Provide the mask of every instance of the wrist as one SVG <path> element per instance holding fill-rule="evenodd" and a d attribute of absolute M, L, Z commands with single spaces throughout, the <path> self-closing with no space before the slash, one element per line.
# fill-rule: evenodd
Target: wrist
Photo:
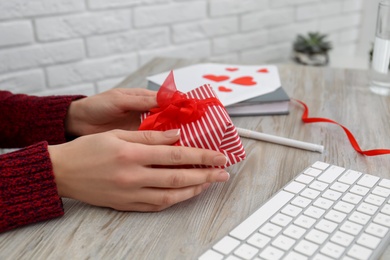
<path fill-rule="evenodd" d="M 62 197 L 63 195 L 61 181 L 61 174 L 60 174 L 58 158 L 57 153 L 57 145 L 50 145 L 47 147 L 51 162 L 52 166 L 52 169 L 59 196 Z"/>
<path fill-rule="evenodd" d="M 81 120 L 82 114 L 82 110 L 80 104 L 82 102 L 82 98 L 81 100 L 76 100 L 70 103 L 65 119 L 65 132 L 67 135 L 74 136 L 79 136 L 83 135 L 81 130 L 82 126 L 82 118 Z"/>

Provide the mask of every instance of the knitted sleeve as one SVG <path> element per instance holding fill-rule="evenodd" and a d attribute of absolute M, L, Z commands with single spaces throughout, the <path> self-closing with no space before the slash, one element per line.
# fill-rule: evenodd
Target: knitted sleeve
<path fill-rule="evenodd" d="M 20 226 L 53 218 L 64 215 L 61 198 L 59 197 L 52 169 L 52 166 L 47 148 L 47 142 L 41 142 L 34 145 L 6 154 L 0 155 L 0 232 L 12 229 Z"/>
<path fill-rule="evenodd" d="M 42 141 L 46 141 L 50 144 L 56 144 L 66 142 L 66 137 L 64 122 L 68 107 L 72 101 L 84 97 L 82 96 L 50 96 L 40 97 L 21 94 L 13 94 L 7 91 L 0 91 L 0 148 L 18 148 L 27 146 Z"/>
<path fill-rule="evenodd" d="M 62 201 L 58 194 L 53 172 L 52 165 L 47 148 L 48 144 L 55 144 L 65 142 L 66 136 L 64 122 L 69 105 L 73 101 L 84 96 L 57 96 L 37 97 L 20 94 L 15 95 L 7 91 L 0 91 L 0 148 L 14 148 L 27 147 L 10 153 L 0 155 L 0 232 L 8 230 L 31 223 L 46 220 L 63 215 Z"/>

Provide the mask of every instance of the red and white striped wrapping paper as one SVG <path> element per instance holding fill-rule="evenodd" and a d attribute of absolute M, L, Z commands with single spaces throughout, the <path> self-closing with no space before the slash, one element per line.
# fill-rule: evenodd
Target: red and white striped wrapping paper
<path fill-rule="evenodd" d="M 186 124 L 181 125 L 181 136 L 178 145 L 190 147 L 209 149 L 219 151 L 225 154 L 228 159 L 228 161 L 224 167 L 228 167 L 245 159 L 245 151 L 242 145 L 240 138 L 236 129 L 225 109 L 225 108 L 219 105 L 210 105 L 204 115 L 199 120 Z M 206 84 L 191 91 L 186 93 L 188 98 L 204 99 L 209 98 L 216 97 L 216 96 L 210 85 Z M 141 114 L 141 120 L 145 119 L 149 114 L 149 112 Z M 202 166 L 193 166 L 197 168 Z"/>

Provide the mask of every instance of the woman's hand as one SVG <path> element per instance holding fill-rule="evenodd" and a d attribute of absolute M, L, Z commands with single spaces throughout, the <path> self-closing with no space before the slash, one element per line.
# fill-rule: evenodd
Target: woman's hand
<path fill-rule="evenodd" d="M 84 136 L 70 142 L 49 147 L 49 151 L 52 162 L 55 178 L 60 196 L 76 199 L 93 205 L 112 208 L 125 211 L 160 211 L 172 205 L 197 195 L 214 182 L 223 182 L 229 180 L 229 175 L 225 170 L 216 168 L 161 168 L 151 167 L 158 165 L 164 166 L 193 165 L 222 166 L 226 164 L 226 157 L 219 152 L 209 150 L 169 145 L 174 143 L 179 139 L 180 131 L 175 129 L 163 132 L 155 131 L 130 131 L 116 130 L 98 134 Z"/>
<path fill-rule="evenodd" d="M 103 132 L 114 129 L 133 130 L 139 129 L 140 121 L 140 113 L 157 106 L 156 97 L 157 92 L 145 89 L 130 88 L 126 89 L 117 88 L 92 96 L 74 101 L 70 105 L 65 121 L 66 132 L 72 135 L 79 136 Z"/>

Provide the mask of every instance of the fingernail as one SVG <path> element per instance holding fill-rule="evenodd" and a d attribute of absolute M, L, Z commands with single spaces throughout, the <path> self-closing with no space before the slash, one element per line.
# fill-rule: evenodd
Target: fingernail
<path fill-rule="evenodd" d="M 171 130 L 167 130 L 163 132 L 163 134 L 164 136 L 169 138 L 176 137 L 180 135 L 180 129 L 169 129 Z"/>
<path fill-rule="evenodd" d="M 225 171 L 222 171 L 218 173 L 217 180 L 219 182 L 223 182 L 228 181 L 230 177 L 229 173 Z"/>
<path fill-rule="evenodd" d="M 226 164 L 227 163 L 227 159 L 226 156 L 222 155 L 217 155 L 219 156 L 215 156 L 213 160 L 213 166 L 222 166 Z"/>

